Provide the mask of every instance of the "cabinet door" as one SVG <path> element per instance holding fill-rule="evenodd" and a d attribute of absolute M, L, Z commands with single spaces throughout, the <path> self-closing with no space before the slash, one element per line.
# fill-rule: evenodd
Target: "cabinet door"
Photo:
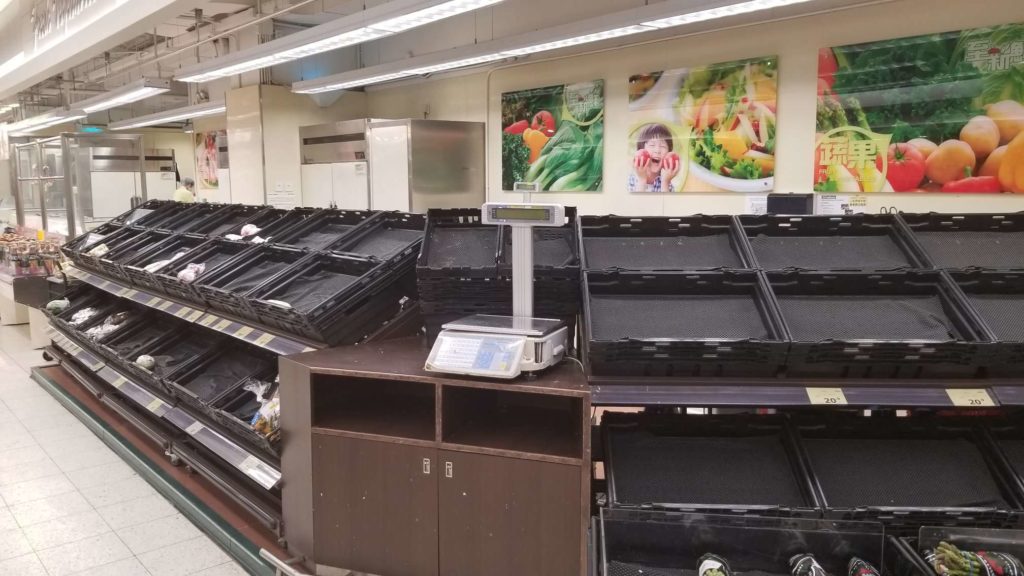
<path fill-rule="evenodd" d="M 348 210 L 369 210 L 369 196 L 367 166 L 365 162 L 348 162 L 331 164 L 332 171 L 333 200 L 339 209 Z"/>
<path fill-rule="evenodd" d="M 581 574 L 581 468 L 576 466 L 441 450 L 439 454 L 440 576 L 574 576 Z"/>
<path fill-rule="evenodd" d="M 438 538 L 436 449 L 327 435 L 314 434 L 313 450 L 315 557 L 318 564 L 374 574 L 404 576 L 437 576 Z"/>
<path fill-rule="evenodd" d="M 301 205 L 305 207 L 320 207 L 325 208 L 329 206 L 333 199 L 333 189 L 332 168 L 330 164 L 307 164 L 301 166 Z"/>

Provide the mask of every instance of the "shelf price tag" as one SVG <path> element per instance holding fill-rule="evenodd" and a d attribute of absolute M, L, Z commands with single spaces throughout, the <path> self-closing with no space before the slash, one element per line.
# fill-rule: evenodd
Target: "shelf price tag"
<path fill-rule="evenodd" d="M 847 405 L 848 403 L 842 388 L 807 388 L 806 391 L 811 404 L 814 405 L 834 406 Z"/>
<path fill-rule="evenodd" d="M 185 432 L 191 436 L 194 436 L 204 429 L 206 427 L 201 423 L 197 421 L 194 422 L 185 429 Z"/>
<path fill-rule="evenodd" d="M 131 290 L 130 288 L 126 287 L 124 287 L 119 291 L 117 295 L 120 297 L 126 297 Z"/>
<path fill-rule="evenodd" d="M 310 347 L 305 347 L 302 352 L 305 353 L 311 352 L 316 350 L 316 348 Z"/>
<path fill-rule="evenodd" d="M 187 316 L 186 320 L 190 322 L 194 322 L 200 318 L 205 313 L 201 310 L 194 310 Z"/>
<path fill-rule="evenodd" d="M 161 311 L 165 311 L 173 305 L 173 302 L 166 300 L 162 302 L 157 306 L 157 309 Z"/>
<path fill-rule="evenodd" d="M 946 392 L 954 406 L 975 408 L 986 407 L 994 407 L 996 405 L 988 391 L 984 389 L 947 389 Z"/>
<path fill-rule="evenodd" d="M 237 338 L 243 339 L 247 336 L 254 331 L 254 328 L 247 326 L 243 326 L 237 330 L 233 335 Z"/>
<path fill-rule="evenodd" d="M 156 306 L 161 302 L 161 298 L 156 296 L 154 296 L 148 301 L 147 305 L 151 307 L 155 307 Z"/>
<path fill-rule="evenodd" d="M 156 398 L 146 406 L 147 410 L 155 413 L 162 407 L 166 404 L 160 399 Z"/>
<path fill-rule="evenodd" d="M 122 376 L 120 376 L 110 383 L 115 388 L 121 388 L 121 386 L 128 380 Z"/>
<path fill-rule="evenodd" d="M 261 336 L 254 341 L 254 344 L 261 347 L 265 346 L 275 339 L 275 335 L 267 333 L 263 333 Z"/>
<path fill-rule="evenodd" d="M 218 331 L 224 331 L 231 323 L 231 321 L 226 319 L 222 319 L 215 325 L 214 329 Z"/>
<path fill-rule="evenodd" d="M 210 314 L 206 314 L 199 322 L 199 324 L 205 327 L 211 326 L 218 318 L 217 316 Z"/>

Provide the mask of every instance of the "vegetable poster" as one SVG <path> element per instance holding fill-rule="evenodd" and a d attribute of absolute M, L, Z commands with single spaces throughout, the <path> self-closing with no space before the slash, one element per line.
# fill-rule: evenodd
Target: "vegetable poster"
<path fill-rule="evenodd" d="M 933 192 L 960 193 L 1024 193 L 1024 23 L 824 49 L 819 52 L 815 190 L 823 192 Z"/>
<path fill-rule="evenodd" d="M 502 94 L 502 190 L 511 190 L 516 182 L 539 183 L 542 191 L 563 192 L 601 191 L 603 178 L 604 80 L 596 80 L 577 84 L 554 86 L 507 93 Z"/>
<path fill-rule="evenodd" d="M 630 130 L 628 140 L 629 167 L 628 191 L 638 193 L 668 193 L 721 191 L 744 192 L 768 192 L 774 188 L 777 82 L 777 60 L 773 57 L 736 61 L 695 68 L 674 70 L 635 75 L 629 79 L 629 102 Z"/>

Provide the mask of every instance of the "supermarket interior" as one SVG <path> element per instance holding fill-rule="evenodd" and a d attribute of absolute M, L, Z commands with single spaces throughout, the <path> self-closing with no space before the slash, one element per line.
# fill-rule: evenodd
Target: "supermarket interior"
<path fill-rule="evenodd" d="M 1024 576 L 1024 1 L 1001 0 L 0 0 L 0 576 Z"/>

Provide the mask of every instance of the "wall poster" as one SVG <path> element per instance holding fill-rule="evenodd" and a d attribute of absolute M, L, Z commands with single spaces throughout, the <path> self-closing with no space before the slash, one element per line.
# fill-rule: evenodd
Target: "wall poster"
<path fill-rule="evenodd" d="M 819 54 L 815 191 L 832 193 L 889 192 L 1024 193 L 1024 23 L 822 49 Z"/>
<path fill-rule="evenodd" d="M 197 189 L 215 190 L 220 187 L 218 170 L 228 168 L 227 141 L 227 130 L 218 130 L 207 132 L 198 132 L 194 133 L 197 174 Z"/>
<path fill-rule="evenodd" d="M 707 66 L 633 75 L 629 81 L 629 116 L 628 157 L 622 160 L 629 163 L 628 191 L 636 193 L 667 193 L 724 191 L 766 194 L 774 188 L 777 81 L 777 57 L 719 63 Z"/>
<path fill-rule="evenodd" d="M 511 190 L 516 182 L 539 183 L 541 191 L 564 192 L 602 191 L 604 150 L 604 80 L 595 80 L 575 84 L 552 86 L 506 93 L 502 94 L 502 190 Z"/>

